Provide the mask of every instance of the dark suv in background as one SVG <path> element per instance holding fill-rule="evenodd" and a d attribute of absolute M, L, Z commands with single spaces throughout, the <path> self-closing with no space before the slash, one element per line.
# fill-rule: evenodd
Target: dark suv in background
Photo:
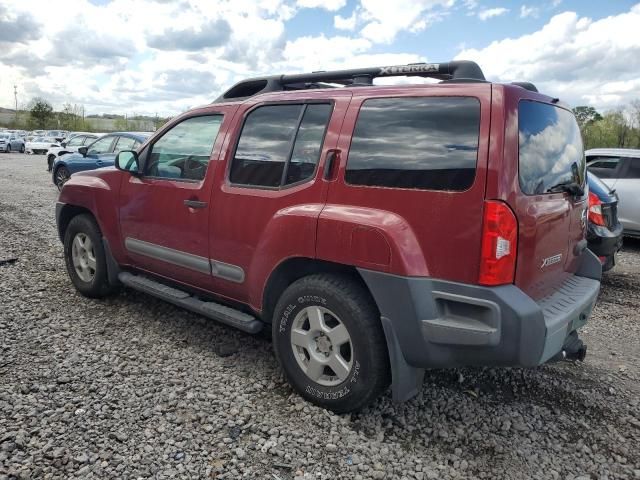
<path fill-rule="evenodd" d="M 579 128 L 570 109 L 529 84 L 496 84 L 488 82 L 475 62 L 393 66 L 255 78 L 238 83 L 213 103 L 184 113 L 171 121 L 136 150 L 119 152 L 115 167 L 74 174 L 63 186 L 55 212 L 70 279 L 83 295 L 101 298 L 123 284 L 250 333 L 271 328 L 275 353 L 289 382 L 305 399 L 338 412 L 356 410 L 376 398 L 391 383 L 394 400 L 405 400 L 420 391 L 425 368 L 493 365 L 534 367 L 556 358 L 583 358 L 585 350 L 576 333 L 589 317 L 600 288 L 601 264 L 588 249 L 585 237 L 588 202 L 585 185 L 585 164 Z M 443 80 L 438 84 L 375 86 L 374 77 L 419 76 Z"/>

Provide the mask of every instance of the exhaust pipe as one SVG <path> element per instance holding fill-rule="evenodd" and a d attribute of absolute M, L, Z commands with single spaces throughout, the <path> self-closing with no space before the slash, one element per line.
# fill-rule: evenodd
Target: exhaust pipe
<path fill-rule="evenodd" d="M 573 331 L 566 339 L 562 349 L 560 352 L 550 359 L 550 362 L 564 361 L 578 361 L 583 362 L 586 356 L 587 351 L 587 347 L 578 336 L 576 331 Z"/>

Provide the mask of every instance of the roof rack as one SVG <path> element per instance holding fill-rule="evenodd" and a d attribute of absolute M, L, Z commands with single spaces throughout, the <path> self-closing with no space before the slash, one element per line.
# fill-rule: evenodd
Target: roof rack
<path fill-rule="evenodd" d="M 296 90 L 326 88 L 333 88 L 335 84 L 347 86 L 363 86 L 372 85 L 373 79 L 380 77 L 410 76 L 427 77 L 443 80 L 481 82 L 486 81 L 483 72 L 475 62 L 462 60 L 445 63 L 415 63 L 406 65 L 327 71 L 321 71 L 308 73 L 272 76 L 247 79 L 237 83 L 219 97 L 216 102 L 240 100 L 262 93 L 290 90 Z"/>

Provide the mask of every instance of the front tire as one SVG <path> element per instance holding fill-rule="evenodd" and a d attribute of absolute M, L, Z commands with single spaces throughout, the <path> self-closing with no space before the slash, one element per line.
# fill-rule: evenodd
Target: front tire
<path fill-rule="evenodd" d="M 64 254 L 66 267 L 70 278 L 75 287 L 82 295 L 92 298 L 102 298 L 112 293 L 113 288 L 108 281 L 106 258 L 100 230 L 92 215 L 82 214 L 72 218 L 65 232 L 64 241 Z"/>
<path fill-rule="evenodd" d="M 25 146 L 26 145 L 22 144 L 20 149 L 20 153 L 24 153 L 25 151 Z"/>
<path fill-rule="evenodd" d="M 345 275 L 317 274 L 300 279 L 289 286 L 278 301 L 273 320 L 273 342 L 275 353 L 288 381 L 297 392 L 310 402 L 338 413 L 348 412 L 360 409 L 378 397 L 389 385 L 390 371 L 387 347 L 379 315 L 372 298 L 362 284 Z"/>
<path fill-rule="evenodd" d="M 54 177 L 55 184 L 59 190 L 63 190 L 62 189 L 64 185 L 69 179 L 71 175 L 68 169 L 64 166 L 59 166 L 56 171 Z"/>
<path fill-rule="evenodd" d="M 11 153 L 11 145 L 9 144 L 7 144 L 6 153 Z"/>
<path fill-rule="evenodd" d="M 49 155 L 47 159 L 48 169 L 49 172 L 51 172 L 53 167 L 53 164 L 55 160 L 55 156 L 53 155 Z"/>

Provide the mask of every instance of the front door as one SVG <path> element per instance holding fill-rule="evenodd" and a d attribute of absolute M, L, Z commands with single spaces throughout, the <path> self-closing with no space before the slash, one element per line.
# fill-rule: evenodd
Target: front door
<path fill-rule="evenodd" d="M 80 166 L 79 170 L 90 170 L 100 168 L 105 166 L 105 162 L 111 162 L 107 164 L 112 165 L 114 160 L 113 147 L 114 141 L 117 137 L 110 135 L 97 140 L 87 147 L 87 152 L 83 159 L 78 162 Z"/>
<path fill-rule="evenodd" d="M 208 223 L 213 172 L 216 162 L 209 161 L 218 157 L 224 135 L 218 134 L 229 120 L 224 113 L 233 113 L 223 108 L 212 112 L 195 114 L 181 119 L 142 151 L 139 156 L 143 174 L 139 176 L 123 175 L 119 200 L 121 237 L 132 266 L 191 285 L 207 289 L 211 280 L 211 271 L 208 252 Z"/>

